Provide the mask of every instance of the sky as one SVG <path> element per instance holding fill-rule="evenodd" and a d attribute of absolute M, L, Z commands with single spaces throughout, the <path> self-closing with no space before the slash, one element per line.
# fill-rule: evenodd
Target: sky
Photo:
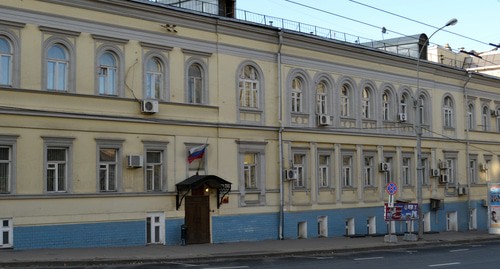
<path fill-rule="evenodd" d="M 485 52 L 494 49 L 489 43 L 500 44 L 500 0 L 381 0 L 237 0 L 236 4 L 238 9 L 313 25 L 373 40 L 380 40 L 424 33 L 429 36 L 436 30 L 444 25 L 451 19 L 456 18 L 459 22 L 453 26 L 449 26 L 439 31 L 430 39 L 430 43 L 443 46 L 448 43 L 452 49 L 457 51 L 462 48 L 467 51 Z M 384 26 L 386 33 L 381 33 Z"/>

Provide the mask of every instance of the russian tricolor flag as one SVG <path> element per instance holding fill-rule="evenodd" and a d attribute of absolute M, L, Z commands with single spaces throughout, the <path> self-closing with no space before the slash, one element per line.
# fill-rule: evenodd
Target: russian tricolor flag
<path fill-rule="evenodd" d="M 205 152 L 206 146 L 206 145 L 207 144 L 195 147 L 194 147 L 189 150 L 188 161 L 190 163 L 195 160 L 203 158 Z"/>

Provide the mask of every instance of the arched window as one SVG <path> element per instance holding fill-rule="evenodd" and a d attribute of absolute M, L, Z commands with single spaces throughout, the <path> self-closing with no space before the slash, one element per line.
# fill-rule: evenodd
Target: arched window
<path fill-rule="evenodd" d="M 451 98 L 452 97 L 447 96 L 444 98 L 443 107 L 443 126 L 446 128 L 452 128 L 453 126 L 453 119 L 454 115 L 453 102 Z"/>
<path fill-rule="evenodd" d="M 47 90 L 68 91 L 68 79 L 69 59 L 68 52 L 66 48 L 60 44 L 55 44 L 49 48 L 47 54 Z"/>
<path fill-rule="evenodd" d="M 118 62 L 117 58 L 113 53 L 109 51 L 105 51 L 99 58 L 99 89 L 99 94 L 104 95 L 117 95 L 118 66 Z"/>
<path fill-rule="evenodd" d="M 11 76 L 12 68 L 12 61 L 13 55 L 12 46 L 9 40 L 5 39 L 7 38 L 0 37 L 0 85 L 11 85 L 12 83 L 12 74 Z"/>
<path fill-rule="evenodd" d="M 146 82 L 146 90 L 145 94 L 147 99 L 161 99 L 164 91 L 164 81 L 163 77 L 164 71 L 164 66 L 162 61 L 157 57 L 152 57 L 147 61 L 145 74 L 146 76 L 145 80 Z"/>
<path fill-rule="evenodd" d="M 350 107 L 352 91 L 352 87 L 348 84 L 346 83 L 342 85 L 340 93 L 340 116 L 345 117 L 349 117 L 350 115 Z"/>
<path fill-rule="evenodd" d="M 188 73 L 188 87 L 187 102 L 194 104 L 203 104 L 203 70 L 200 64 L 194 63 L 189 66 Z"/>
<path fill-rule="evenodd" d="M 372 105 L 372 91 L 370 87 L 367 86 L 363 88 L 362 95 L 361 105 L 362 111 L 362 118 L 367 119 L 371 118 L 372 117 L 371 113 Z"/>
<path fill-rule="evenodd" d="M 490 110 L 488 106 L 483 106 L 482 111 L 481 120 L 482 126 L 482 130 L 485 131 L 489 131 L 489 124 Z"/>
<path fill-rule="evenodd" d="M 303 112 L 303 97 L 304 85 L 303 81 L 300 77 L 296 77 L 292 80 L 291 91 L 291 101 L 292 109 L 291 107 L 292 112 Z"/>
<path fill-rule="evenodd" d="M 427 120 L 426 117 L 426 101 L 425 96 L 421 95 L 420 95 L 417 102 L 417 112 L 420 119 L 420 124 L 422 125 L 426 124 Z"/>
<path fill-rule="evenodd" d="M 468 106 L 467 111 L 467 126 L 468 130 L 473 130 L 474 128 L 474 114 L 475 116 L 474 110 L 474 106 L 471 102 Z"/>
<path fill-rule="evenodd" d="M 241 70 L 239 74 L 239 79 L 238 83 L 239 91 L 240 107 L 247 108 L 258 109 L 260 106 L 260 79 L 256 68 L 250 65 L 245 65 Z"/>
<path fill-rule="evenodd" d="M 382 120 L 387 121 L 392 119 L 392 112 L 391 114 L 392 99 L 391 92 L 387 90 L 385 90 L 382 95 Z"/>
<path fill-rule="evenodd" d="M 320 81 L 320 82 L 316 84 L 316 113 L 319 114 L 327 114 L 328 112 L 328 92 L 327 83 L 324 81 Z"/>

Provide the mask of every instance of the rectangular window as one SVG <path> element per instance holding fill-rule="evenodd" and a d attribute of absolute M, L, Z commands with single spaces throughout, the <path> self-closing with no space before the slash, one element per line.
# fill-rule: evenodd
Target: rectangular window
<path fill-rule="evenodd" d="M 13 228 L 12 219 L 0 219 L 0 234 L 1 232 L 0 241 L 0 248 L 9 248 L 13 247 Z"/>
<path fill-rule="evenodd" d="M 452 125 L 452 109 L 450 108 L 443 108 L 444 114 L 444 127 L 450 128 L 454 127 Z"/>
<path fill-rule="evenodd" d="M 116 179 L 117 171 L 117 161 L 118 149 L 114 148 L 101 148 L 99 151 L 99 187 L 100 191 L 116 191 L 117 189 L 116 185 L 117 177 Z"/>
<path fill-rule="evenodd" d="M 374 186 L 373 171 L 374 158 L 371 156 L 365 156 L 364 158 L 363 177 L 365 186 Z"/>
<path fill-rule="evenodd" d="M 116 95 L 116 81 L 117 77 L 116 72 L 117 72 L 116 68 L 102 66 L 100 67 L 99 76 L 99 94 L 106 95 Z"/>
<path fill-rule="evenodd" d="M 349 101 L 348 96 L 341 95 L 343 96 L 341 96 L 340 109 L 341 107 L 340 115 L 343 117 L 348 117 L 349 115 Z"/>
<path fill-rule="evenodd" d="M 165 228 L 164 221 L 165 217 L 163 213 L 149 213 L 146 218 L 146 243 L 149 244 L 163 244 L 165 240 L 164 241 Z"/>
<path fill-rule="evenodd" d="M 202 102 L 202 78 L 200 77 L 189 77 L 188 82 L 188 88 L 189 86 L 188 95 L 188 102 L 190 103 L 197 104 L 201 104 Z"/>
<path fill-rule="evenodd" d="M 163 166 L 163 152 L 156 150 L 148 150 L 146 153 L 146 191 L 162 191 Z"/>
<path fill-rule="evenodd" d="M 404 185 L 408 186 L 412 184 L 411 177 L 411 158 L 409 157 L 403 157 L 402 160 L 402 179 L 403 185 Z"/>
<path fill-rule="evenodd" d="M 0 53 L 0 85 L 11 85 L 11 71 L 12 61 L 11 63 L 12 58 L 11 55 L 5 54 Z"/>
<path fill-rule="evenodd" d="M 10 193 L 11 175 L 12 164 L 11 147 L 7 146 L 0 146 L 0 193 Z"/>
<path fill-rule="evenodd" d="M 162 75 L 161 73 L 157 73 L 150 71 L 149 70 L 146 74 L 146 98 L 149 99 L 158 99 L 161 97 L 162 81 Z"/>
<path fill-rule="evenodd" d="M 446 173 L 448 176 L 448 183 L 453 183 L 455 182 L 456 172 L 456 159 L 452 158 L 448 158 L 444 161 L 446 161 L 448 165 L 448 168 L 446 169 Z"/>
<path fill-rule="evenodd" d="M 316 109 L 318 114 L 327 114 L 327 95 L 322 93 L 318 93 L 317 96 L 317 105 Z"/>
<path fill-rule="evenodd" d="M 320 154 L 318 158 L 318 177 L 319 187 L 321 188 L 325 188 L 329 187 L 329 181 L 330 161 L 330 155 L 322 155 Z"/>
<path fill-rule="evenodd" d="M 384 160 L 385 163 L 389 164 L 389 170 L 384 172 L 383 176 L 384 180 L 384 186 L 393 181 L 392 174 L 393 176 L 393 158 L 391 157 L 385 157 Z"/>
<path fill-rule="evenodd" d="M 342 169 L 342 174 L 343 186 L 346 187 L 353 187 L 352 175 L 353 163 L 353 157 L 351 156 L 343 156 Z"/>
<path fill-rule="evenodd" d="M 477 160 L 469 157 L 469 178 L 471 183 L 478 183 L 477 176 L 478 175 L 477 170 Z"/>
<path fill-rule="evenodd" d="M 294 187 L 299 188 L 305 188 L 306 184 L 305 180 L 306 180 L 305 176 L 306 155 L 304 154 L 300 154 L 296 153 L 294 154 L 293 155 L 293 167 L 297 170 L 298 176 L 297 180 L 294 181 Z"/>
<path fill-rule="evenodd" d="M 258 155 L 253 153 L 245 153 L 244 155 L 243 172 L 245 184 L 245 188 L 248 189 L 257 189 L 257 165 Z"/>
<path fill-rule="evenodd" d="M 247 79 L 249 80 L 241 79 L 239 83 L 240 93 L 240 103 L 241 107 L 252 108 L 257 109 L 255 108 L 259 108 L 259 86 L 258 81 Z"/>
<path fill-rule="evenodd" d="M 46 178 L 47 190 L 49 192 L 62 192 L 66 191 L 67 173 L 67 148 L 47 148 Z"/>

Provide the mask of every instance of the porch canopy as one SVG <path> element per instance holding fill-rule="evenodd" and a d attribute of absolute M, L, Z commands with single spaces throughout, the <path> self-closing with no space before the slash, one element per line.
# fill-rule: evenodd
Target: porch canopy
<path fill-rule="evenodd" d="M 205 186 L 217 190 L 217 208 L 219 208 L 222 203 L 224 197 L 228 194 L 231 189 L 231 183 L 217 176 L 213 175 L 200 175 L 196 174 L 176 184 L 177 193 L 176 198 L 176 209 L 178 210 L 181 205 L 184 198 L 189 192 L 190 190 L 199 188 Z"/>

